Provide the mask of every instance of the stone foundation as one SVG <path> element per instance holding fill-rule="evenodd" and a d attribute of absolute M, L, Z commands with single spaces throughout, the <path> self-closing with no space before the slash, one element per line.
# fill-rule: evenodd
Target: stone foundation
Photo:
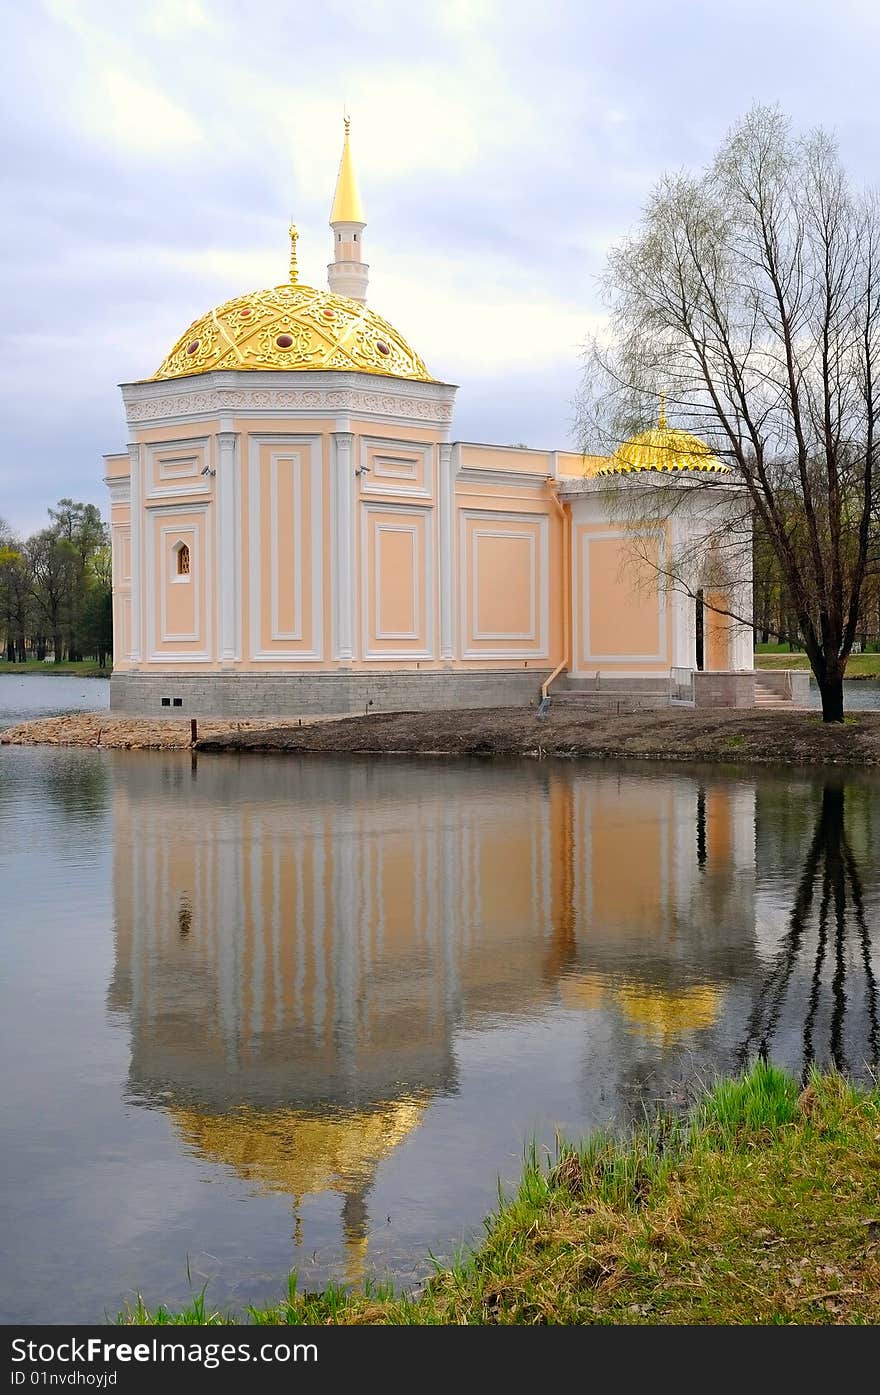
<path fill-rule="evenodd" d="M 542 684 L 551 671 L 500 672 L 301 673 L 293 674 L 169 674 L 113 672 L 110 687 L 110 706 L 112 712 L 166 717 L 247 717 L 357 714 L 398 711 L 454 710 L 537 705 Z"/>
<path fill-rule="evenodd" d="M 693 677 L 695 707 L 700 708 L 716 707 L 721 708 L 753 708 L 755 704 L 755 675 L 753 671 L 695 671 Z"/>

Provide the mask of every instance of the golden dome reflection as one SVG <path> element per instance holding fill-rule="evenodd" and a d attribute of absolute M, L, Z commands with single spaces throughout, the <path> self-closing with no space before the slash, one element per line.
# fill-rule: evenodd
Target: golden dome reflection
<path fill-rule="evenodd" d="M 195 321 L 178 340 L 150 381 L 158 381 L 221 370 L 256 371 L 351 371 L 426 382 L 434 381 L 421 358 L 395 329 L 371 309 L 350 298 L 297 283 L 290 283 L 235 297 Z"/>
<path fill-rule="evenodd" d="M 245 1181 L 255 1184 L 261 1191 L 285 1193 L 296 1199 L 330 1190 L 345 1193 L 355 1184 L 370 1182 L 379 1163 L 419 1125 L 428 1099 L 411 1096 L 366 1110 L 341 1111 L 320 1117 L 295 1109 L 258 1110 L 247 1107 L 216 1115 L 191 1107 L 172 1105 L 168 1110 L 178 1132 L 191 1150 L 208 1161 L 228 1165 Z"/>
<path fill-rule="evenodd" d="M 667 990 L 627 983 L 615 990 L 615 997 L 630 1025 L 632 1030 L 664 1042 L 673 1041 L 690 1032 L 708 1029 L 716 1022 L 723 997 L 718 989 L 710 985 L 696 985 L 678 990 Z"/>
<path fill-rule="evenodd" d="M 565 975 L 560 981 L 560 1000 L 565 1008 L 579 1010 L 601 1010 L 610 999 L 614 1000 L 627 1022 L 629 1030 L 664 1043 L 672 1042 L 691 1032 L 708 1029 L 716 1022 L 723 1000 L 722 991 L 710 984 L 691 985 L 683 988 L 665 988 L 632 980 L 620 982 L 598 973 L 576 973 Z"/>

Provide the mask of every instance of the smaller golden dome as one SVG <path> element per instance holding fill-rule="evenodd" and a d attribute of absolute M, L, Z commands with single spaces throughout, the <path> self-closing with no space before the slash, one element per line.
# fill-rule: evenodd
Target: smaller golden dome
<path fill-rule="evenodd" d="M 595 472 L 599 477 L 637 472 L 707 472 L 721 474 L 731 474 L 730 467 L 720 462 L 701 439 L 689 432 L 667 427 L 664 392 L 661 396 L 661 406 L 657 426 L 634 436 L 621 445 L 612 457 Z"/>

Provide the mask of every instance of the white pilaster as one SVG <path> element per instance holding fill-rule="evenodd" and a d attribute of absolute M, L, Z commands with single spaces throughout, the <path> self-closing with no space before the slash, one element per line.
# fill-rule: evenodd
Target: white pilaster
<path fill-rule="evenodd" d="M 696 669 L 696 604 L 693 598 L 677 585 L 670 583 L 668 600 L 671 607 L 672 648 L 669 662 L 672 667 Z M 680 509 L 671 520 L 669 542 L 672 555 L 669 560 L 670 570 L 673 576 L 677 574 L 679 567 L 685 566 L 685 560 L 694 546 L 691 523 L 687 512 Z"/>
<path fill-rule="evenodd" d="M 143 515 L 143 495 L 141 462 L 142 454 L 140 443 L 134 442 L 128 445 L 130 464 L 130 536 L 131 558 L 130 623 L 130 651 L 128 657 L 130 664 L 140 663 L 142 650 L 141 623 L 142 601 L 142 547 Z"/>
<path fill-rule="evenodd" d="M 332 530 L 333 542 L 332 577 L 333 656 L 345 664 L 353 660 L 354 622 L 353 560 L 354 540 L 354 474 L 353 451 L 354 437 L 351 432 L 337 432 L 332 433 L 333 455 L 331 482 Z"/>
<path fill-rule="evenodd" d="M 450 662 L 454 657 L 455 617 L 457 594 L 454 565 L 455 515 L 455 483 L 458 467 L 456 456 L 460 453 L 460 448 L 440 443 L 437 494 L 439 517 L 440 658 Z"/>
<path fill-rule="evenodd" d="M 218 514 L 217 535 L 218 539 L 216 564 L 218 588 L 219 657 L 221 664 L 233 663 L 240 655 L 239 628 L 240 600 L 240 545 L 237 526 L 240 492 L 239 480 L 240 464 L 239 434 L 231 431 L 220 431 L 217 436 L 218 455 L 216 485 L 217 510 Z"/>

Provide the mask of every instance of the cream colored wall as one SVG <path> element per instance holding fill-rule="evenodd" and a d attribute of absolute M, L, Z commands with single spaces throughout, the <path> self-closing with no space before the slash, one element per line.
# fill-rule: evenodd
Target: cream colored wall
<path fill-rule="evenodd" d="M 502 471 L 512 471 L 516 473 L 553 474 L 553 452 L 521 448 L 505 447 L 474 443 L 462 443 L 460 447 L 462 465 L 466 467 Z"/>
<path fill-rule="evenodd" d="M 138 428 L 131 454 L 107 457 L 110 488 L 122 483 L 135 458 L 140 502 L 112 504 L 116 665 L 127 668 L 135 630 L 140 634 L 139 668 L 161 665 L 163 671 L 338 669 L 554 670 L 564 657 L 566 606 L 571 605 L 571 667 L 576 674 L 667 672 L 672 656 L 672 607 L 649 579 L 640 578 L 626 530 L 609 524 L 596 494 L 587 515 L 575 504 L 569 577 L 566 524 L 555 496 L 556 481 L 589 469 L 582 456 L 470 444 L 445 446 L 431 427 L 362 420 L 265 415 Z M 340 656 L 334 618 L 340 601 L 339 556 L 345 541 L 350 569 L 351 657 Z M 235 608 L 235 654 L 220 657 L 223 595 Z M 173 576 L 173 549 L 183 541 L 191 548 L 191 569 L 187 582 Z M 453 652 L 441 654 L 441 622 L 451 595 Z M 232 511 L 232 544 L 221 549 L 222 508 Z M 338 490 L 345 490 L 351 532 L 340 532 Z M 139 554 L 139 576 L 130 574 Z"/>
<path fill-rule="evenodd" d="M 585 675 L 597 672 L 637 675 L 667 672 L 672 663 L 671 609 L 660 585 L 657 568 L 668 542 L 666 527 L 658 530 L 656 523 L 647 524 L 643 533 L 604 522 L 575 522 L 573 544 L 573 671 Z"/>

